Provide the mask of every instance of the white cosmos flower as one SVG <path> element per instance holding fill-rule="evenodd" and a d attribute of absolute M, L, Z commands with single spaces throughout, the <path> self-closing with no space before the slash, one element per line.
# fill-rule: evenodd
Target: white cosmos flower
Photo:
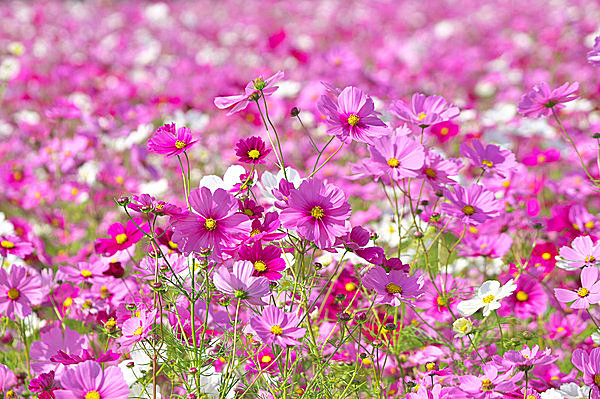
<path fill-rule="evenodd" d="M 236 184 L 241 183 L 241 176 L 247 172 L 242 165 L 231 165 L 226 171 L 223 178 L 215 175 L 208 175 L 203 177 L 200 181 L 199 187 L 207 187 L 214 193 L 217 189 L 221 188 L 227 191 L 232 190 Z M 252 177 L 255 178 L 256 174 Z"/>
<path fill-rule="evenodd" d="M 496 310 L 501 307 L 500 301 L 504 298 L 512 294 L 517 288 L 512 279 L 503 286 L 502 287 L 498 281 L 492 280 L 485 281 L 478 291 L 476 297 L 459 303 L 457 308 L 462 316 L 470 316 L 483 307 L 483 315 L 486 317 L 490 315 L 491 311 Z"/>
<path fill-rule="evenodd" d="M 590 394 L 591 388 L 585 386 L 581 387 L 575 383 L 561 384 L 559 391 L 561 395 L 562 393 L 562 398 L 569 399 L 585 399 L 589 398 Z M 548 397 L 552 399 L 554 397 Z"/>

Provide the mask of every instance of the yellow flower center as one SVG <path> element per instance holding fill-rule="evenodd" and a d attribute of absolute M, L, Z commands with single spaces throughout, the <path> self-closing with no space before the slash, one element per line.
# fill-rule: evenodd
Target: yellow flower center
<path fill-rule="evenodd" d="M 443 136 L 447 135 L 449 133 L 449 129 L 446 127 L 444 127 L 440 129 L 440 134 Z"/>
<path fill-rule="evenodd" d="M 545 260 L 550 260 L 551 256 L 551 254 L 547 252 L 546 252 L 542 254 L 542 258 Z"/>
<path fill-rule="evenodd" d="M 371 366 L 373 362 L 372 361 L 370 358 L 366 358 L 362 360 L 362 364 L 367 367 Z"/>
<path fill-rule="evenodd" d="M 395 168 L 399 166 L 399 160 L 395 158 L 389 158 L 391 159 L 387 160 L 387 163 L 390 167 Z"/>
<path fill-rule="evenodd" d="M 421 112 L 418 116 L 418 120 L 420 121 L 427 117 L 427 114 L 423 112 Z"/>
<path fill-rule="evenodd" d="M 217 222 L 213 219 L 212 218 L 208 218 L 207 220 L 206 218 L 204 225 L 207 230 L 212 231 L 216 229 Z"/>
<path fill-rule="evenodd" d="M 99 393 L 96 391 L 90 391 L 85 395 L 85 399 L 99 399 L 101 398 Z"/>
<path fill-rule="evenodd" d="M 533 395 L 529 395 L 525 398 L 528 399 L 538 399 Z"/>
<path fill-rule="evenodd" d="M 268 363 L 272 361 L 272 357 L 268 355 L 264 355 L 263 357 L 262 355 L 261 362 L 264 363 Z"/>
<path fill-rule="evenodd" d="M 105 323 L 105 327 L 110 330 L 114 329 L 115 328 L 117 324 L 115 320 L 112 318 L 111 318 Z"/>
<path fill-rule="evenodd" d="M 261 155 L 259 151 L 255 149 L 253 149 L 248 152 L 248 157 L 252 159 L 258 159 L 260 156 Z"/>
<path fill-rule="evenodd" d="M 481 390 L 486 391 L 491 389 L 493 385 L 490 379 L 485 379 L 481 381 Z"/>
<path fill-rule="evenodd" d="M 177 140 L 175 144 L 175 147 L 178 149 L 182 149 L 186 147 L 188 145 L 184 142 L 179 140 Z"/>
<path fill-rule="evenodd" d="M 0 242 L 0 246 L 6 249 L 13 249 L 15 246 L 15 244 L 9 241 L 5 240 L 4 240 Z"/>
<path fill-rule="evenodd" d="M 243 210 L 243 213 L 248 216 L 253 216 L 254 214 L 254 213 L 251 209 L 247 208 Z"/>
<path fill-rule="evenodd" d="M 251 231 L 250 236 L 253 237 L 257 235 L 258 233 L 259 235 L 261 231 L 259 229 L 255 229 Z"/>
<path fill-rule="evenodd" d="M 436 171 L 434 169 L 430 168 L 426 168 L 425 171 L 426 176 L 430 178 L 435 178 L 437 175 Z"/>
<path fill-rule="evenodd" d="M 275 335 L 281 335 L 283 333 L 283 329 L 278 325 L 275 325 L 271 327 L 270 331 Z"/>
<path fill-rule="evenodd" d="M 446 306 L 447 304 L 446 300 L 442 297 L 438 296 L 437 298 L 437 302 L 438 306 Z"/>
<path fill-rule="evenodd" d="M 124 177 L 120 176 L 118 176 L 115 178 L 115 182 L 118 184 L 123 184 L 124 182 Z"/>
<path fill-rule="evenodd" d="M 538 155 L 537 159 L 538 163 L 544 163 L 546 160 L 546 156 L 542 154 Z"/>
<path fill-rule="evenodd" d="M 348 118 L 348 124 L 352 126 L 356 126 L 359 122 L 360 118 L 355 114 L 350 114 Z"/>
<path fill-rule="evenodd" d="M 484 298 L 483 298 L 482 302 L 486 304 L 488 304 L 494 300 L 495 296 L 493 295 L 489 295 Z"/>
<path fill-rule="evenodd" d="M 21 172 L 17 171 L 15 173 L 14 171 L 13 177 L 15 181 L 21 181 L 23 178 L 23 174 Z"/>
<path fill-rule="evenodd" d="M 116 240 L 117 244 L 121 244 L 125 243 L 128 239 L 127 235 L 124 233 L 122 233 L 115 236 L 115 242 Z"/>
<path fill-rule="evenodd" d="M 106 286 L 102 286 L 100 290 L 100 293 L 102 298 L 106 298 L 110 296 L 111 294 L 109 290 Z"/>
<path fill-rule="evenodd" d="M 18 290 L 14 288 L 12 288 L 8 290 L 8 298 L 12 300 L 16 300 L 19 298 L 20 294 Z"/>
<path fill-rule="evenodd" d="M 474 207 L 470 205 L 467 205 L 463 207 L 462 210 L 464 214 L 469 216 L 474 214 L 476 211 Z"/>
<path fill-rule="evenodd" d="M 92 276 L 92 272 L 88 270 L 82 270 L 81 272 L 81 276 L 85 278 L 87 278 Z"/>
<path fill-rule="evenodd" d="M 482 163 L 484 165 L 490 168 L 494 165 L 493 162 L 487 160 L 483 160 Z"/>
<path fill-rule="evenodd" d="M 322 219 L 324 215 L 324 212 L 321 206 L 316 206 L 311 209 L 311 216 L 315 218 L 316 219 Z"/>
<path fill-rule="evenodd" d="M 581 298 L 585 297 L 589 295 L 589 290 L 587 288 L 581 287 L 577 292 L 577 293 Z"/>
<path fill-rule="evenodd" d="M 427 371 L 431 371 L 431 370 L 435 369 L 435 363 L 433 362 L 429 362 L 427 363 L 426 363 L 425 367 Z"/>
<path fill-rule="evenodd" d="M 596 261 L 595 257 L 590 255 L 585 258 L 585 262 L 588 263 L 592 263 Z"/>
<path fill-rule="evenodd" d="M 8 390 L 6 393 L 6 399 L 13 399 L 17 398 L 17 397 L 16 393 L 12 390 Z"/>
<path fill-rule="evenodd" d="M 348 283 L 346 283 L 345 286 L 346 291 L 354 291 L 356 289 L 356 285 L 354 283 L 350 282 Z"/>
<path fill-rule="evenodd" d="M 510 186 L 511 182 L 510 180 L 507 180 L 502 183 L 502 184 L 504 188 L 508 188 Z"/>
<path fill-rule="evenodd" d="M 388 283 L 386 286 L 386 291 L 391 294 L 401 294 L 402 292 L 402 287 L 399 286 L 393 283 Z"/>
<path fill-rule="evenodd" d="M 516 295 L 516 299 L 521 302 L 527 301 L 528 299 L 528 295 L 526 292 L 522 291 L 518 291 Z"/>
<path fill-rule="evenodd" d="M 480 231 L 476 228 L 477 227 L 471 226 L 468 228 L 469 232 L 470 232 L 474 234 L 476 234 Z"/>
<path fill-rule="evenodd" d="M 168 246 L 172 249 L 176 249 L 178 248 L 178 244 L 173 242 L 173 241 L 170 240 L 168 243 Z"/>
<path fill-rule="evenodd" d="M 600 375 L 594 375 L 594 383 L 598 386 L 600 386 Z"/>
<path fill-rule="evenodd" d="M 133 333 L 133 335 L 141 335 L 143 330 L 143 329 L 140 325 L 140 327 L 136 329 Z"/>
<path fill-rule="evenodd" d="M 588 221 L 590 222 L 586 222 L 585 225 L 586 228 L 591 229 L 594 227 L 594 222 L 592 221 Z"/>
<path fill-rule="evenodd" d="M 262 261 L 259 260 L 254 263 L 255 270 L 259 272 L 262 272 L 266 270 L 267 269 L 267 265 Z"/>
<path fill-rule="evenodd" d="M 71 297 L 67 297 L 63 302 L 63 307 L 68 308 L 72 306 L 73 300 Z"/>

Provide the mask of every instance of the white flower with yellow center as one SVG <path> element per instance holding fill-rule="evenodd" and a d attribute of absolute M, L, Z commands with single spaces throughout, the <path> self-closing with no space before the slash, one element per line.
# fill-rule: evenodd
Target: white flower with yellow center
<path fill-rule="evenodd" d="M 483 307 L 483 314 L 485 317 L 489 316 L 492 311 L 501 307 L 500 301 L 504 298 L 511 295 L 517 288 L 512 279 L 503 286 L 501 286 L 499 282 L 494 280 L 489 280 L 483 283 L 483 284 L 479 289 L 476 296 L 472 299 L 463 301 L 459 303 L 457 308 L 462 316 L 470 316 Z"/>

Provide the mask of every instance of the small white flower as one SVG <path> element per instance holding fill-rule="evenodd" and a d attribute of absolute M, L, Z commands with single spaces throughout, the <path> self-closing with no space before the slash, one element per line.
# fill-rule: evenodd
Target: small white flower
<path fill-rule="evenodd" d="M 493 280 L 485 281 L 478 291 L 476 297 L 459 303 L 457 308 L 462 316 L 470 316 L 483 307 L 483 315 L 486 317 L 490 315 L 491 311 L 496 310 L 501 307 L 500 300 L 512 294 L 513 291 L 517 288 L 512 279 L 503 286 L 502 287 L 498 281 Z"/>
<path fill-rule="evenodd" d="M 566 399 L 585 399 L 589 398 L 590 388 L 585 386 L 581 387 L 575 383 L 570 383 L 566 384 L 561 384 L 559 391 L 562 395 L 561 399 L 564 397 Z M 554 397 L 549 397 L 550 399 L 554 399 Z M 543 399 L 548 399 L 547 397 Z"/>
<path fill-rule="evenodd" d="M 469 319 L 463 318 L 458 318 L 453 322 L 452 327 L 453 325 L 453 330 L 456 334 L 454 336 L 458 338 L 463 337 L 473 331 L 473 324 Z"/>

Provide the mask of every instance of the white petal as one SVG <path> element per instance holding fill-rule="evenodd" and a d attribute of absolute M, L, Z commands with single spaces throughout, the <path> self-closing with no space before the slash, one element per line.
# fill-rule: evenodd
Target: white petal
<path fill-rule="evenodd" d="M 496 296 L 500 288 L 500 284 L 498 281 L 494 280 L 489 280 L 485 282 L 484 282 L 480 288 L 478 292 L 478 296 L 482 298 L 483 298 L 489 295 L 493 295 Z"/>
<path fill-rule="evenodd" d="M 483 304 L 480 298 L 474 298 L 474 299 L 463 301 L 458 304 L 457 308 L 459 312 L 462 316 L 469 316 L 473 314 L 483 306 Z"/>
<path fill-rule="evenodd" d="M 226 186 L 223 180 L 219 177 L 215 175 L 208 175 L 203 177 L 200 181 L 199 187 L 206 187 L 210 189 L 212 193 L 213 192 L 219 188 L 227 189 L 226 188 Z"/>

